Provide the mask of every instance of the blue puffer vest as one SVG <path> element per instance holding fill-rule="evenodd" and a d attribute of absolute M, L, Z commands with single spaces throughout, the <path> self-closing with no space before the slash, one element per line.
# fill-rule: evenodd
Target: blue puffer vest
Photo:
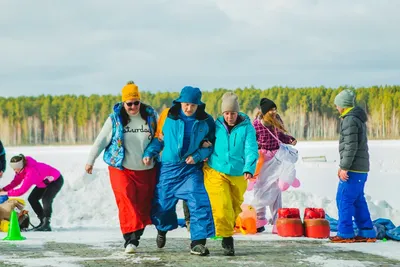
<path fill-rule="evenodd" d="M 119 169 L 123 169 L 122 163 L 123 163 L 125 153 L 124 144 L 124 137 L 122 121 L 120 113 L 124 103 L 120 102 L 113 106 L 113 112 L 109 115 L 112 121 L 112 138 L 110 144 L 106 148 L 104 152 L 103 159 L 105 163 L 111 166 Z M 157 114 L 153 108 L 149 106 L 146 106 L 147 118 L 147 124 L 153 139 L 156 131 L 157 123 Z"/>

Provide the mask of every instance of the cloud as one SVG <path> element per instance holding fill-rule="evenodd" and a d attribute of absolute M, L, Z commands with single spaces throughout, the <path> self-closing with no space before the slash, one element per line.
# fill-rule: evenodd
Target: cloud
<path fill-rule="evenodd" d="M 7 96 L 47 94 L 93 94 L 117 94 L 127 80 L 135 80 L 143 90 L 158 91 L 177 91 L 186 84 L 193 84 L 205 89 L 220 87 L 234 88 L 252 85 L 265 88 L 275 85 L 302 86 L 324 85 L 328 86 L 351 85 L 399 84 L 400 60 L 398 29 L 400 19 L 397 13 L 400 3 L 395 0 L 374 1 L 370 0 L 338 1 L 306 0 L 201 0 L 186 1 L 182 0 L 122 1 L 111 2 L 90 0 L 61 2 L 46 1 L 24 2 L 7 0 L 0 3 L 0 50 L 2 63 L 0 67 L 0 95 Z"/>

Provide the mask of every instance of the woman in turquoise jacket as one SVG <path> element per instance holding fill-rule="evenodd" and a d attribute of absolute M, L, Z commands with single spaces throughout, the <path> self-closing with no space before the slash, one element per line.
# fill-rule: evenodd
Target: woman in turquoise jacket
<path fill-rule="evenodd" d="M 223 115 L 216 120 L 216 136 L 214 150 L 208 161 L 203 168 L 205 184 L 211 203 L 216 232 L 216 236 L 223 236 L 222 245 L 225 255 L 230 256 L 234 256 L 234 245 L 232 236 L 234 231 L 235 220 L 241 211 L 241 205 L 243 201 L 243 196 L 247 187 L 247 179 L 252 178 L 255 171 L 258 157 L 258 147 L 256 139 L 256 132 L 252 125 L 248 116 L 239 112 L 239 108 L 238 97 L 231 92 L 226 92 L 222 99 L 222 111 Z"/>
<path fill-rule="evenodd" d="M 202 169 L 204 160 L 209 157 L 212 152 L 212 147 L 203 147 L 204 140 L 214 141 L 215 125 L 213 118 L 205 112 L 205 105 L 201 100 L 201 91 L 197 88 L 187 86 L 182 89 L 179 98 L 173 101 L 173 106 L 169 109 L 164 110 L 161 114 L 157 128 L 156 137 L 145 151 L 143 161 L 148 162 L 162 151 L 159 179 L 155 192 L 152 211 L 152 220 L 158 231 L 157 240 L 157 245 L 160 249 L 165 246 L 167 232 L 178 227 L 175 208 L 179 199 L 186 201 L 188 206 L 191 217 L 190 233 L 192 242 L 191 249 L 192 254 L 204 256 L 210 253 L 205 246 L 207 238 L 215 236 L 215 231 L 209 199 L 204 186 L 204 178 Z"/>

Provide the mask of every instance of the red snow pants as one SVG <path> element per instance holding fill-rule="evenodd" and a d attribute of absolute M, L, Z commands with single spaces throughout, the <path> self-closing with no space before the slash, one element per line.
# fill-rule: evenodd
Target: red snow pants
<path fill-rule="evenodd" d="M 135 171 L 126 169 L 122 170 L 109 166 L 110 179 L 112 188 L 114 193 L 119 212 L 120 227 L 123 234 L 134 232 L 141 229 L 144 229 L 146 225 L 152 224 L 150 216 L 154 191 L 156 183 L 156 167 L 149 170 Z"/>

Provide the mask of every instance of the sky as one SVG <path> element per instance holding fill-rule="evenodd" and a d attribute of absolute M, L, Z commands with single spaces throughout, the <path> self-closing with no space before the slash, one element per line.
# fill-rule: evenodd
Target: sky
<path fill-rule="evenodd" d="M 186 85 L 199 86 L 203 91 L 221 87 L 229 89 L 250 86 L 265 89 L 274 86 L 288 86 L 293 87 L 316 86 L 336 87 L 342 85 L 360 86 L 400 84 L 400 1 L 396 0 L 284 0 L 141 0 L 122 0 L 118 1 L 90 0 L 53 1 L 49 0 L 26 1 L 2 0 L 0 4 L 0 97 L 47 94 L 118 94 L 128 80 L 133 80 L 143 91 L 178 91 Z"/>

